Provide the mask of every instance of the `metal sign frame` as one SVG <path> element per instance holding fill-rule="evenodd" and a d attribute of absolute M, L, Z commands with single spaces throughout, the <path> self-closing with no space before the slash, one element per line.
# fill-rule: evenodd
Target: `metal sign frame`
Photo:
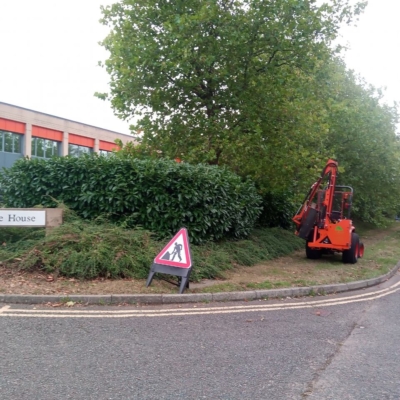
<path fill-rule="evenodd" d="M 179 293 L 182 294 L 186 288 L 189 288 L 189 280 L 192 268 L 192 257 L 187 229 L 182 227 L 155 258 L 150 270 L 146 283 L 146 288 L 150 285 L 156 273 L 159 273 L 177 276 L 178 278 Z M 172 260 L 162 258 L 170 247 L 173 246 L 181 234 L 183 237 L 183 247 L 185 250 L 186 262 L 184 263 L 175 262 Z"/>

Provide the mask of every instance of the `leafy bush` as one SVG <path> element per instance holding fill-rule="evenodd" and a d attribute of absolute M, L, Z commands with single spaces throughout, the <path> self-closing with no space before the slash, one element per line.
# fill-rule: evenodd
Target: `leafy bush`
<path fill-rule="evenodd" d="M 262 209 L 258 221 L 258 226 L 269 227 L 280 227 L 287 230 L 293 226 L 292 218 L 295 214 L 296 209 L 293 202 L 293 196 L 289 193 L 272 193 L 270 192 L 263 195 L 262 200 Z"/>
<path fill-rule="evenodd" d="M 218 240 L 224 237 L 242 238 L 249 234 L 260 212 L 261 199 L 252 182 L 244 180 L 226 169 L 214 166 L 181 164 L 163 159 L 155 160 L 113 156 L 107 157 L 93 155 L 78 158 L 62 157 L 49 160 L 37 159 L 22 159 L 17 162 L 0 177 L 4 203 L 10 207 L 56 206 L 56 201 L 61 201 L 84 218 L 92 219 L 105 214 L 110 220 L 122 224 L 126 227 L 140 226 L 162 237 L 170 236 L 183 226 L 187 227 L 192 243 L 199 243 L 206 240 Z"/>

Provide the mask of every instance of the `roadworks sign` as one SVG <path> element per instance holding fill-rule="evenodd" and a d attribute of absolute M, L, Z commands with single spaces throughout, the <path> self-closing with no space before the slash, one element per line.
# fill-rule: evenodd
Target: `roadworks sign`
<path fill-rule="evenodd" d="M 154 263 L 164 265 L 181 268 L 191 268 L 192 264 L 191 255 L 189 245 L 188 234 L 186 228 L 181 228 L 176 234 L 157 256 L 154 260 Z"/>

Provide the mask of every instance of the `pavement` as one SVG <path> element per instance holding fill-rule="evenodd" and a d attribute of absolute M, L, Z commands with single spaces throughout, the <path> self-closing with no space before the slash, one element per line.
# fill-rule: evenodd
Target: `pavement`
<path fill-rule="evenodd" d="M 139 305 L 150 304 L 154 305 L 161 304 L 194 303 L 205 302 L 248 301 L 261 299 L 286 298 L 333 294 L 363 289 L 378 285 L 390 279 L 400 268 L 400 261 L 392 270 L 386 274 L 375 278 L 347 283 L 320 285 L 305 287 L 294 287 L 277 289 L 242 291 L 211 293 L 163 294 L 124 294 L 110 295 L 71 295 L 67 296 L 51 295 L 30 295 L 8 294 L 0 294 L 0 303 L 25 304 L 32 304 L 55 303 L 71 301 L 89 305 L 107 305 L 126 304 Z"/>

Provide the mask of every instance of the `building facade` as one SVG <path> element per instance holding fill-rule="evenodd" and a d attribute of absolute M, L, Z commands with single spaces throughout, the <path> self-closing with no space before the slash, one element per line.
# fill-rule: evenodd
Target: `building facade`
<path fill-rule="evenodd" d="M 5 103 L 0 102 L 0 167 L 10 167 L 18 158 L 26 157 L 50 158 L 54 156 L 78 156 L 85 153 L 95 152 L 101 154 L 106 154 L 119 147 L 113 142 L 119 138 L 124 144 L 133 140 L 132 136 L 119 133 L 89 125 L 42 113 Z"/>

